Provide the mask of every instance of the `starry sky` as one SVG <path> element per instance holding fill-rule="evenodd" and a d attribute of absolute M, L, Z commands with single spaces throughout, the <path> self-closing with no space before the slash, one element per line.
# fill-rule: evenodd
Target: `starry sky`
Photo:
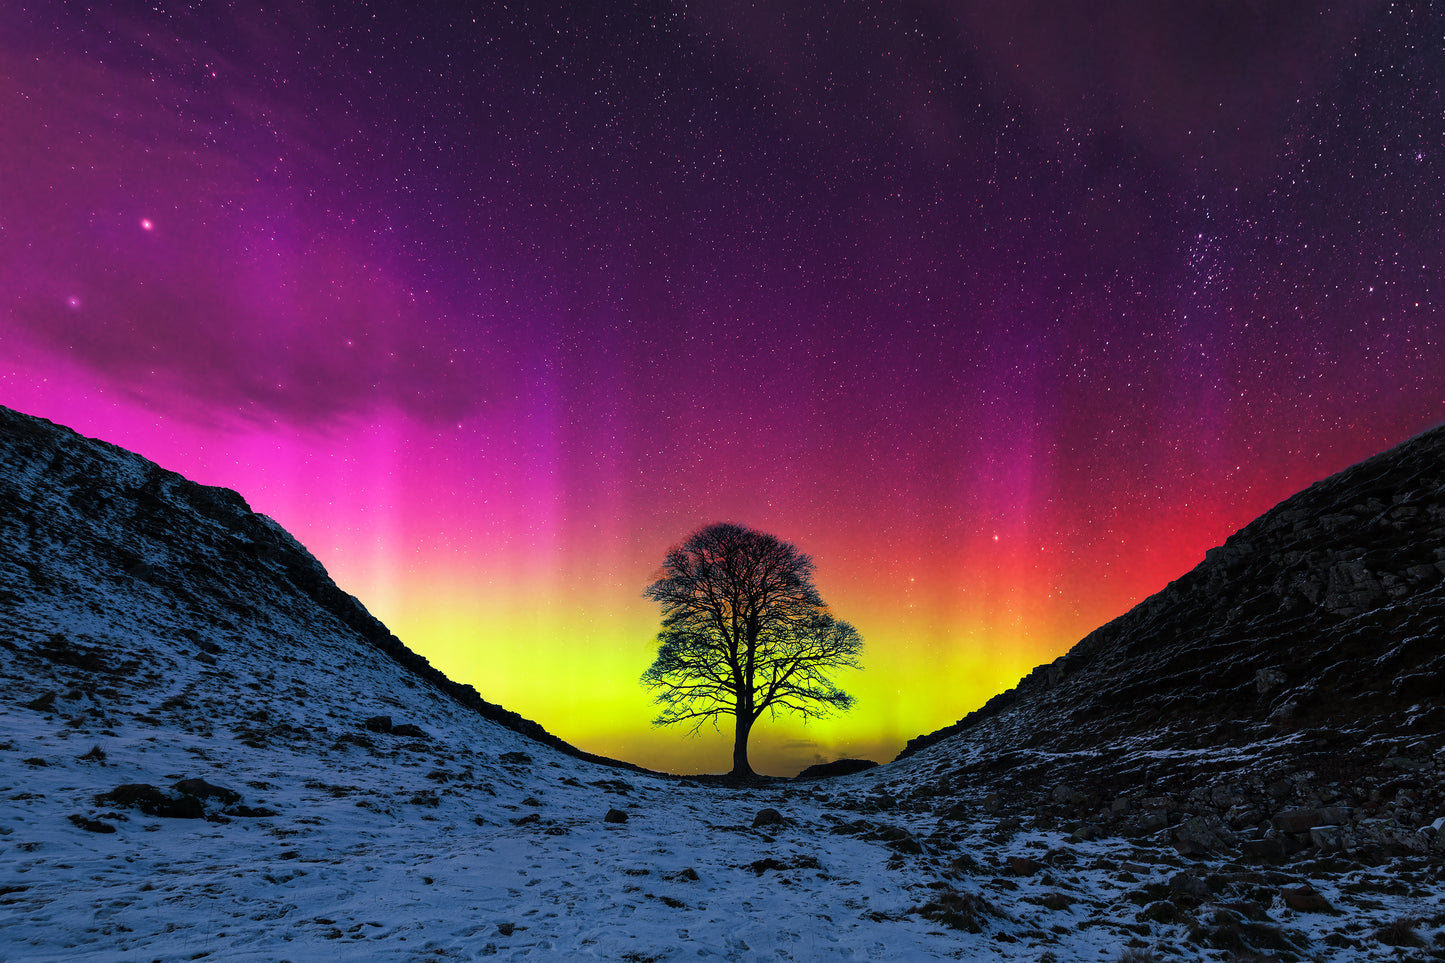
<path fill-rule="evenodd" d="M 641 596 L 670 547 L 707 522 L 735 521 L 774 533 L 814 556 L 822 596 L 865 637 L 864 669 L 837 680 L 859 698 L 854 712 L 823 723 L 761 722 L 752 742 L 754 766 L 780 775 L 839 755 L 890 759 L 908 738 L 950 723 L 1202 560 L 1204 551 L 1297 489 L 1445 419 L 1445 14 L 1427 4 L 1255 2 L 734 0 L 373 4 L 121 2 L 97 6 L 11 0 L 0 50 L 0 402 L 135 450 L 199 482 L 233 488 L 284 525 L 405 642 L 446 672 L 584 749 L 671 771 L 725 771 L 731 735 L 651 729 L 654 708 L 636 680 L 651 660 L 660 613 Z"/>

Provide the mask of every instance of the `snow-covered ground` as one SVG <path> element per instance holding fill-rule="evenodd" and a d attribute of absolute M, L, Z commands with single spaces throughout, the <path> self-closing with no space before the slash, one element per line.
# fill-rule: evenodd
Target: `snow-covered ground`
<path fill-rule="evenodd" d="M 727 960 L 1118 960 L 1130 946 L 1191 958 L 1230 958 L 1185 940 L 1183 923 L 1140 919 L 1146 900 L 1192 864 L 1170 853 L 1117 839 L 1073 842 L 982 812 L 970 792 L 927 800 L 910 797 L 910 787 L 928 785 L 926 758 L 823 783 L 734 790 L 612 769 L 580 761 L 478 717 L 415 681 L 381 654 L 317 632 L 304 639 L 241 629 L 214 655 L 174 639 L 161 612 L 115 624 L 107 614 L 49 604 L 14 607 L 0 716 L 0 900 L 5 919 L 0 954 L 4 960 L 470 960 L 494 955 L 517 959 Z M 1353 925 L 1359 936 L 1398 918 L 1431 917 L 1438 933 L 1445 895 L 1402 880 L 1393 899 L 1354 901 L 1343 877 L 1319 889 L 1345 916 L 1285 911 L 1274 919 L 1305 937 L 1303 959 L 1381 959 L 1394 951 L 1373 939 L 1361 950 L 1327 944 L 1328 934 Z M 154 817 L 95 798 L 126 783 L 166 787 L 193 777 L 242 793 L 237 803 L 208 800 L 212 817 L 238 805 L 276 813 L 214 820 Z M 426 737 L 369 732 L 363 723 L 379 713 L 421 727 Z M 66 626 L 66 649 L 31 644 L 41 623 Z M 764 809 L 775 809 L 786 822 L 753 828 Z M 610 808 L 628 814 L 625 823 L 606 822 Z"/>
<path fill-rule="evenodd" d="M 0 961 L 605 959 L 1103 961 L 1290 959 L 1336 961 L 1445 959 L 1445 903 L 1439 858 L 1415 857 L 1371 868 L 1322 856 L 1269 867 L 1178 856 L 1165 835 L 1076 840 L 1052 820 L 990 804 L 991 785 L 957 780 L 968 745 L 951 739 L 898 763 L 838 780 L 733 789 L 600 765 L 537 743 L 460 705 L 364 640 L 319 598 L 303 552 L 229 494 L 189 487 L 133 455 L 17 420 L 0 459 Z M 1284 893 L 1310 883 L 1330 910 L 1290 909 Z M 193 818 L 146 813 L 160 804 L 189 809 Z"/>
<path fill-rule="evenodd" d="M 1073 848 L 1067 876 L 1001 879 L 985 866 L 1002 864 L 994 819 L 949 820 L 879 795 L 880 771 L 821 784 L 733 790 L 597 766 L 537 744 L 453 704 L 377 653 L 313 626 L 305 636 L 234 628 L 214 655 L 184 640 L 165 611 L 132 604 L 124 619 L 51 600 L 12 607 L 0 721 L 0 899 L 6 920 L 0 950 L 3 960 L 471 959 L 491 955 L 545 959 L 1034 959 L 1051 946 L 1064 958 L 1112 958 L 1120 937 L 1110 926 L 1084 926 L 1087 910 L 1037 905 L 1051 891 L 1069 891 L 1088 903 L 1133 884 L 1092 866 L 1118 866 L 1106 843 Z M 194 778 L 241 793 L 239 802 L 203 796 L 210 819 L 154 816 L 98 797 L 128 783 L 168 787 Z M 980 913 L 976 935 L 930 919 L 978 893 L 999 913 Z M 367 731 L 365 720 L 381 713 L 424 730 L 424 738 Z M 1015 834 L 1009 849 L 1045 858 L 1053 839 Z M 765 808 L 782 814 L 782 825 L 752 826 Z M 606 822 L 611 809 L 627 814 L 626 822 Z M 63 626 L 63 639 L 50 639 L 46 627 Z"/>

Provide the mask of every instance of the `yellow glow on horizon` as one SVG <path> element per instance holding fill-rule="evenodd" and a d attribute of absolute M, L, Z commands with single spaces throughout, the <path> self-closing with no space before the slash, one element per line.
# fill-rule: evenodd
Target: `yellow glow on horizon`
<path fill-rule="evenodd" d="M 552 583 L 512 584 L 486 592 L 481 576 L 456 574 L 407 585 L 405 607 L 382 618 L 402 640 L 452 679 L 474 686 L 483 698 L 522 715 L 580 749 L 658 770 L 689 773 L 725 771 L 731 767 L 732 718 L 722 717 L 716 730 L 707 723 L 695 735 L 683 726 L 653 727 L 657 707 L 639 679 L 653 658 L 658 617 L 649 602 L 619 593 L 593 601 L 614 616 L 591 615 L 588 606 L 559 605 Z M 792 715 L 760 718 L 750 740 L 750 760 L 757 771 L 788 776 L 816 762 L 851 756 L 889 762 L 908 740 L 950 724 L 1016 682 L 1047 656 L 1025 640 L 973 633 L 941 646 L 927 615 L 886 623 L 878 616 L 862 610 L 856 624 L 864 634 L 863 670 L 838 672 L 835 682 L 858 700 L 851 712 L 806 722 Z"/>

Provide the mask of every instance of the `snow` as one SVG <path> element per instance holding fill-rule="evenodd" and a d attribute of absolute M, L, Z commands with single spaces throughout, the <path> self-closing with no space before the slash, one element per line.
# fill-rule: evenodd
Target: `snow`
<path fill-rule="evenodd" d="M 259 629 L 235 634 L 212 666 L 174 645 L 160 610 L 136 615 L 122 622 L 78 608 L 20 606 L 19 622 L 66 625 L 81 648 L 102 647 L 112 663 L 133 656 L 140 667 L 126 676 L 82 672 L 57 662 L 35 673 L 32 645 L 7 669 L 0 718 L 0 886 L 6 960 L 419 960 L 522 959 L 931 960 L 1115 960 L 1132 936 L 1141 947 L 1170 936 L 1168 926 L 1137 924 L 1129 891 L 1168 880 L 1187 866 L 1117 839 L 1068 844 L 1058 833 L 1010 828 L 981 810 L 956 821 L 906 799 L 929 778 L 917 759 L 825 783 L 731 789 L 597 766 L 533 742 L 457 706 L 338 632 L 281 638 Z M 159 818 L 96 803 L 95 796 L 124 783 L 170 784 L 192 776 L 241 791 L 246 803 L 278 814 L 219 822 Z M 981 896 L 998 911 L 977 934 L 951 928 L 914 911 L 949 890 Z M 902 829 L 922 852 L 897 852 L 883 841 L 831 831 L 860 820 L 865 827 Z M 423 727 L 426 740 L 367 733 L 365 719 L 380 712 Z M 1441 912 L 1441 895 L 1423 892 L 1373 914 L 1384 919 Z M 1320 941 L 1336 918 L 1295 914 L 1287 923 Z M 1007 860 L 1031 855 L 1047 868 L 1032 876 L 1008 876 Z M 762 808 L 776 808 L 788 821 L 782 828 L 753 829 L 752 818 Z M 70 823 L 72 813 L 108 822 L 117 832 L 94 834 Z M 44 690 L 59 693 L 48 713 L 21 706 Z M 1321 885 L 1325 898 L 1348 907 L 1342 886 Z M 1042 903 L 1049 893 L 1063 894 L 1071 905 L 1052 909 Z M 622 825 L 603 821 L 610 807 L 630 814 Z M 338 740 L 343 736 L 370 738 L 373 748 Z M 505 762 L 506 753 L 524 753 L 529 762 Z M 98 745 L 104 761 L 84 758 Z"/>
<path fill-rule="evenodd" d="M 314 635 L 304 644 L 263 631 L 241 632 L 210 665 L 175 647 L 161 611 L 124 620 L 53 606 L 21 606 L 20 622 L 69 626 L 80 651 L 102 650 L 110 665 L 133 657 L 139 668 L 128 675 L 85 673 L 57 662 L 36 673 L 33 646 L 7 670 L 0 719 L 0 890 L 7 918 L 3 957 L 8 960 L 157 959 L 297 960 L 363 956 L 373 960 L 519 958 L 756 960 L 950 958 L 1036 959 L 1038 946 L 1061 943 L 1020 899 L 1043 890 L 1034 882 L 1003 896 L 1005 944 L 942 927 L 908 911 L 934 897 L 943 878 L 923 855 L 900 857 L 883 844 L 828 831 L 873 806 L 877 779 L 864 774 L 824 785 L 732 790 L 598 766 L 541 746 L 452 704 L 373 651 Z M 97 796 L 125 783 L 169 784 L 192 776 L 241 791 L 245 804 L 278 814 L 219 822 L 155 817 L 97 802 Z M 950 852 L 983 854 L 989 825 L 944 827 Z M 423 727 L 426 740 L 367 733 L 365 719 L 382 712 Z M 941 828 L 932 813 L 898 811 L 878 817 L 922 840 Z M 1113 935 L 1088 931 L 1068 936 L 1069 954 L 1107 954 Z M 777 808 L 789 822 L 774 832 L 751 827 L 762 808 Z M 69 822 L 72 814 L 113 825 L 115 833 L 93 833 Z M 58 692 L 49 712 L 22 706 L 44 692 Z M 602 819 L 614 806 L 630 815 L 621 825 Z M 338 740 L 343 735 L 371 739 L 372 748 Z M 507 753 L 524 753 L 529 762 L 504 762 Z"/>
<path fill-rule="evenodd" d="M 1312 884 L 1340 913 L 1300 913 L 1274 905 L 1270 924 L 1307 942 L 1307 960 L 1418 959 L 1422 949 L 1385 946 L 1373 933 L 1403 919 L 1439 947 L 1445 915 L 1438 862 L 1401 860 L 1375 871 L 1311 862 L 1268 870 L 1182 858 L 1162 839 L 1101 838 L 1078 842 L 1027 813 L 986 813 L 981 804 L 991 785 L 939 785 L 980 749 L 951 739 L 892 765 L 840 779 L 739 789 L 598 765 L 534 742 L 459 705 L 391 660 L 261 562 L 246 563 L 231 531 L 218 529 L 197 555 L 178 541 L 188 525 L 138 532 L 115 506 L 99 509 L 118 520 L 101 534 L 61 493 L 46 504 L 44 527 L 0 514 L 0 961 L 300 960 L 838 960 L 1117 961 L 1127 948 L 1169 959 L 1232 959 L 1230 952 L 1191 941 L 1188 918 L 1160 923 L 1140 913 L 1183 872 L 1219 882 L 1193 919 L 1238 912 L 1238 888 Z M 239 792 L 251 816 L 211 799 L 208 820 L 157 817 L 98 798 L 122 785 L 144 783 L 165 789 L 192 777 Z M 113 451 L 90 452 L 110 498 L 155 476 L 138 458 Z M 0 466 L 0 481 L 42 497 L 36 463 Z M 425 737 L 370 732 L 365 722 L 378 714 L 422 728 Z M 765 807 L 783 814 L 783 826 L 753 827 Z M 604 821 L 612 808 L 628 813 L 623 824 Z"/>

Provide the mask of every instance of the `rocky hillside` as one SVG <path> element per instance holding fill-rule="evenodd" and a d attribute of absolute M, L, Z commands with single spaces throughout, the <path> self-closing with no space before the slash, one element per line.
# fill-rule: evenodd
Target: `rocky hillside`
<path fill-rule="evenodd" d="M 1437 690 L 1418 692 L 1440 649 L 1409 641 L 1439 628 L 1439 584 L 1429 555 L 1397 515 L 1439 527 L 1438 448 L 1364 467 L 1290 522 L 1254 526 L 1173 589 L 1194 608 L 1170 617 L 1166 592 L 946 736 L 887 766 L 805 781 L 733 788 L 627 770 L 586 757 L 434 672 L 337 587 L 296 541 L 229 491 L 198 487 L 130 453 L 0 408 L 0 956 L 9 961 L 362 959 L 414 963 L 463 959 L 977 960 L 1001 963 L 1445 960 L 1445 895 Z M 1323 505 L 1363 506 L 1353 524 L 1331 519 Z M 1279 585 L 1280 614 L 1250 601 Z M 1142 640 L 1166 623 L 1176 632 L 1151 649 Z M 1386 565 L 1374 529 L 1405 563 Z M 1361 701 L 1330 713 L 1322 695 Z M 1273 557 L 1316 552 L 1295 569 Z M 1416 479 L 1392 492 L 1380 479 Z M 1254 649 L 1231 628 L 1256 632 Z M 1373 663 L 1361 632 L 1378 640 Z"/>
<path fill-rule="evenodd" d="M 1312 486 L 1274 508 L 1209 553 L 1198 567 L 952 726 L 910 742 L 903 754 L 949 785 L 987 778 L 1022 806 L 1049 808 L 1101 828 L 1173 829 L 1201 838 L 1180 845 L 1274 854 L 1307 845 L 1355 849 L 1377 858 L 1401 850 L 1429 850 L 1437 818 L 1445 814 L 1445 429 L 1440 427 Z"/>
<path fill-rule="evenodd" d="M 131 452 L 0 406 L 0 542 L 7 550 L 1 564 L 0 602 L 18 599 L 15 587 L 30 584 L 57 598 L 110 594 L 168 599 L 177 623 L 223 630 L 266 623 L 276 611 L 320 621 L 353 634 L 426 684 L 447 694 L 461 705 L 530 738 L 578 756 L 616 765 L 626 765 L 586 754 L 546 732 L 540 725 L 482 699 L 473 687 L 452 682 L 388 631 L 357 599 L 337 588 L 321 564 L 297 541 L 269 517 L 253 512 L 234 490 L 198 485 Z M 105 659 L 104 653 L 75 647 L 72 639 L 59 649 L 72 659 Z M 200 644 L 195 628 L 189 629 L 192 644 Z"/>

